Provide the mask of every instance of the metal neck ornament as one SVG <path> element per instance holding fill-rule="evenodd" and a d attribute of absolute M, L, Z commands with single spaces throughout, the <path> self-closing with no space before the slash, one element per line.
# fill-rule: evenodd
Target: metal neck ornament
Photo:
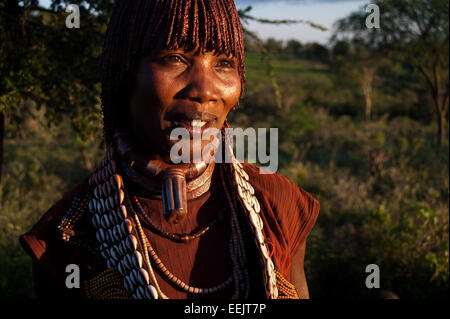
<path fill-rule="evenodd" d="M 122 132 L 117 132 L 114 137 L 114 143 L 118 153 L 127 166 L 151 179 L 156 180 L 160 184 L 161 194 L 163 202 L 163 212 L 165 219 L 169 222 L 176 224 L 180 223 L 187 216 L 187 202 L 188 198 L 186 190 L 186 179 L 194 179 L 200 176 L 206 170 L 208 166 L 206 162 L 194 163 L 185 163 L 176 165 L 167 163 L 160 160 L 147 160 L 142 157 L 130 141 L 129 135 Z M 205 177 L 211 178 L 210 175 Z"/>

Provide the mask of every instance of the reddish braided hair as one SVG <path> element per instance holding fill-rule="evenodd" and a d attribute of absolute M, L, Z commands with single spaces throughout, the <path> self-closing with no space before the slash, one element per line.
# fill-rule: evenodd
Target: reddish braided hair
<path fill-rule="evenodd" d="M 134 83 L 134 74 L 138 63 L 141 58 L 159 49 L 167 49 L 172 50 L 183 48 L 189 51 L 198 48 L 201 53 L 212 51 L 218 54 L 224 54 L 238 59 L 238 69 L 241 79 L 241 96 L 242 96 L 245 80 L 244 51 L 242 28 L 237 10 L 233 0 L 117 0 L 111 16 L 104 44 L 102 59 L 102 91 L 101 95 L 105 138 L 108 144 L 111 143 L 115 130 L 124 123 L 131 123 L 128 105 Z"/>

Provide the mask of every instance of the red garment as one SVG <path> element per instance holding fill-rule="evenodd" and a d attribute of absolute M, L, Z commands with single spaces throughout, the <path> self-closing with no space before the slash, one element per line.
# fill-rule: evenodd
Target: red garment
<path fill-rule="evenodd" d="M 243 164 L 261 206 L 261 214 L 264 224 L 264 236 L 272 243 L 273 249 L 272 261 L 286 279 L 290 281 L 290 268 L 292 258 L 311 231 L 319 213 L 319 203 L 310 195 L 283 176 L 276 174 L 260 174 L 257 167 L 247 164 Z M 62 218 L 70 207 L 75 197 L 82 198 L 93 191 L 85 180 L 48 211 L 34 227 L 20 238 L 21 244 L 33 258 L 35 267 L 35 280 L 39 295 L 60 297 L 70 295 L 83 296 L 81 289 L 66 289 L 65 284 L 65 267 L 69 264 L 76 264 L 80 266 L 81 280 L 89 279 L 107 268 L 102 257 L 90 254 L 86 248 L 72 245 L 63 241 L 57 227 Z M 231 264 L 229 256 L 228 241 L 230 234 L 229 219 L 214 225 L 201 237 L 185 243 L 177 243 L 157 235 L 146 227 L 145 219 L 139 214 L 145 232 L 158 256 L 172 273 L 188 284 L 199 287 L 211 287 L 221 283 L 227 279 L 231 271 Z M 173 225 L 166 222 L 162 215 L 162 205 L 161 200 L 138 198 L 153 222 L 169 232 L 188 233 L 209 224 L 224 206 L 226 200 L 222 185 L 215 185 L 210 191 L 198 198 L 188 202 L 188 216 L 181 224 Z M 250 229 L 245 217 L 240 215 L 245 244 L 247 249 L 247 257 L 251 283 L 250 297 L 260 297 L 264 294 L 257 261 L 256 250 L 252 243 Z M 232 293 L 232 288 L 211 296 L 187 294 L 176 289 L 157 273 L 157 280 L 162 290 L 171 298 L 194 298 L 198 297 L 229 298 Z M 78 240 L 95 244 L 95 232 L 90 220 L 90 213 L 86 210 L 76 227 Z"/>

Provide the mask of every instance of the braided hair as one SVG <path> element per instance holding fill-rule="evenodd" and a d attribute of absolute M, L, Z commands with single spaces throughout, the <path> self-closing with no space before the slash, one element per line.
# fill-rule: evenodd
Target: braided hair
<path fill-rule="evenodd" d="M 241 96 L 242 96 L 245 79 L 244 52 L 242 29 L 238 13 L 233 0 L 117 0 L 111 16 L 105 39 L 102 58 L 102 91 L 101 95 L 103 116 L 104 134 L 107 144 L 111 143 L 115 130 L 125 123 L 131 123 L 128 103 L 133 90 L 135 70 L 140 59 L 160 49 L 176 50 L 182 48 L 188 51 L 197 49 L 202 53 L 211 51 L 217 54 L 224 54 L 238 59 L 238 72 L 241 78 Z"/>

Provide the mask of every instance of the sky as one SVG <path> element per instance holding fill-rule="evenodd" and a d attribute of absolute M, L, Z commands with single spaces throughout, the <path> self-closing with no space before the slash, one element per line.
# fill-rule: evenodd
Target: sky
<path fill-rule="evenodd" d="M 327 44 L 333 30 L 333 23 L 338 19 L 342 18 L 355 11 L 360 10 L 366 4 L 370 2 L 366 0 L 286 0 L 282 1 L 270 0 L 235 0 L 238 9 L 246 8 L 248 5 L 252 5 L 251 15 L 261 18 L 274 19 L 285 19 L 308 20 L 326 27 L 329 31 L 321 31 L 304 24 L 278 25 L 263 24 L 255 22 L 251 22 L 247 27 L 250 31 L 255 31 L 261 38 L 266 39 L 270 37 L 280 40 L 296 39 L 303 43 L 308 42 L 318 42 L 322 44 Z"/>
<path fill-rule="evenodd" d="M 249 5 L 253 7 L 249 14 L 259 18 L 274 19 L 285 19 L 308 20 L 326 27 L 329 31 L 322 31 L 303 24 L 283 25 L 271 25 L 254 22 L 250 22 L 247 28 L 252 31 L 257 33 L 261 39 L 265 39 L 272 37 L 276 39 L 285 41 L 291 39 L 296 39 L 303 43 L 308 42 L 318 42 L 322 44 L 327 44 L 333 30 L 333 24 L 337 19 L 345 17 L 350 13 L 357 10 L 361 10 L 362 6 L 367 4 L 370 0 L 234 0 L 238 9 L 245 8 Z M 43 6 L 48 6 L 51 0 L 39 0 Z"/>

